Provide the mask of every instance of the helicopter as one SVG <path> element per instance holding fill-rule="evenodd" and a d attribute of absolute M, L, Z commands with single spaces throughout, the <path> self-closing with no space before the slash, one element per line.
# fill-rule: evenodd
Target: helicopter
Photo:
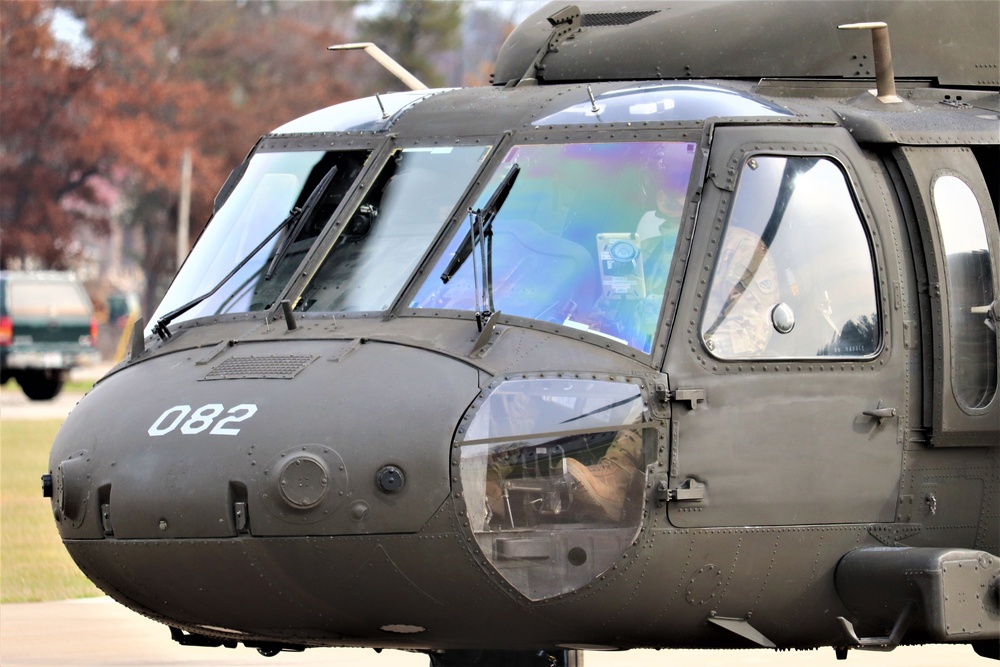
<path fill-rule="evenodd" d="M 962 643 L 984 657 L 1000 658 L 1000 405 L 998 397 L 1000 93 L 997 2 L 844 2 L 554 2 L 520 23 L 500 49 L 491 86 L 429 90 L 410 76 L 411 89 L 336 104 L 289 122 L 261 138 L 221 188 L 210 220 L 148 323 L 137 324 L 128 355 L 81 400 L 58 432 L 43 481 L 63 543 L 83 573 L 117 602 L 164 624 L 181 645 L 255 648 L 265 655 L 327 645 L 424 652 L 432 665 L 576 665 L 583 650 L 654 648 L 834 649 L 837 656 L 925 643 Z"/>

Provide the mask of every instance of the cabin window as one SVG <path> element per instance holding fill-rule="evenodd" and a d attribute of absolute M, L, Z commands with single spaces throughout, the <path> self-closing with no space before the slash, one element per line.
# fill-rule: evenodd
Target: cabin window
<path fill-rule="evenodd" d="M 843 169 L 831 159 L 819 157 L 790 157 L 757 155 L 744 160 L 728 223 L 721 240 L 701 327 L 703 340 L 712 354 L 721 359 L 840 357 L 871 357 L 879 351 L 881 338 L 873 261 L 868 239 Z"/>
<path fill-rule="evenodd" d="M 684 142 L 624 143 L 519 145 L 510 150 L 473 207 L 482 208 L 516 164 L 520 171 L 492 226 L 492 236 L 447 276 L 448 266 L 465 238 L 470 236 L 470 222 L 464 223 L 410 305 L 421 309 L 495 310 L 505 314 L 556 323 L 574 331 L 586 331 L 650 354 L 655 337 L 694 160 L 696 144 Z"/>
<path fill-rule="evenodd" d="M 362 203 L 346 223 L 340 236 L 301 298 L 296 308 L 303 311 L 340 312 L 377 311 L 388 309 L 447 220 L 490 150 L 482 145 L 440 148 L 413 148 L 401 150 L 394 154 L 369 190 Z"/>
<path fill-rule="evenodd" d="M 994 300 L 992 263 L 988 245 L 983 215 L 975 195 L 965 182 L 953 175 L 943 175 L 934 180 L 932 198 L 946 258 L 945 267 L 946 286 L 949 308 L 953 392 L 959 405 L 968 412 L 988 407 L 997 390 L 997 352 L 995 323 L 989 315 Z"/>
<path fill-rule="evenodd" d="M 533 601 L 556 596 L 585 586 L 617 562 L 635 538 L 641 524 L 647 463 L 655 445 L 655 429 L 643 421 L 644 402 L 638 385 L 597 379 L 531 378 L 502 381 L 472 411 L 457 446 L 462 489 L 470 527 L 482 553 L 511 585 Z"/>
<path fill-rule="evenodd" d="M 338 207 L 368 158 L 369 151 L 324 152 L 320 151 L 283 152 L 258 152 L 250 159 L 245 172 L 208 225 L 183 265 L 150 321 L 155 322 L 163 315 L 199 297 L 205 298 L 173 319 L 177 321 L 212 315 L 266 310 L 271 308 L 314 240 Z M 291 216 L 293 209 L 301 209 L 322 183 L 323 187 L 308 219 Z"/>

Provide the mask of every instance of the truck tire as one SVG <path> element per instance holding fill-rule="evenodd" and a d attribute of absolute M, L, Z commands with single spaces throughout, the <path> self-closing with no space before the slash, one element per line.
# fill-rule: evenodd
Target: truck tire
<path fill-rule="evenodd" d="M 30 371 L 18 375 L 17 380 L 26 396 L 32 401 L 50 400 L 59 394 L 64 384 L 64 374 L 60 372 Z"/>

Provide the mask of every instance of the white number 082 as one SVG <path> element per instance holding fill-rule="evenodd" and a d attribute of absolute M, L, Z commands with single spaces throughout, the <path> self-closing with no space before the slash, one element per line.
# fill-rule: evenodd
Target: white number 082
<path fill-rule="evenodd" d="M 188 405 L 176 405 L 164 411 L 148 430 L 148 434 L 153 437 L 165 435 L 173 431 L 179 426 L 182 434 L 189 435 L 199 434 L 211 427 L 209 434 L 220 435 L 237 435 L 241 429 L 226 426 L 245 421 L 254 415 L 258 409 L 255 404 L 241 404 L 226 410 L 222 404 L 206 404 L 191 413 L 192 408 Z M 225 412 L 226 416 L 216 423 L 215 419 Z"/>

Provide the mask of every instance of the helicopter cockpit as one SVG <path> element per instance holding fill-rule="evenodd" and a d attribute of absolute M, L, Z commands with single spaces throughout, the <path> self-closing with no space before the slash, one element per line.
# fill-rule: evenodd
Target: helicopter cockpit
<path fill-rule="evenodd" d="M 575 336 L 586 331 L 592 341 L 608 340 L 651 355 L 698 144 L 678 137 L 618 139 L 607 136 L 554 142 L 530 132 L 508 144 L 500 139 L 458 142 L 449 146 L 416 138 L 383 152 L 378 134 L 406 119 L 407 112 L 435 97 L 434 91 L 395 94 L 337 105 L 291 122 L 261 142 L 220 195 L 222 203 L 159 306 L 147 331 L 164 333 L 169 322 L 276 309 L 278 299 L 290 297 L 296 313 L 363 313 L 405 309 L 405 315 L 500 311 L 507 317 L 548 322 Z M 703 85 L 645 83 L 599 91 L 591 102 L 543 106 L 526 128 L 540 128 L 571 122 L 581 126 L 636 122 L 688 121 L 719 115 L 754 116 L 789 115 L 785 110 L 735 90 Z M 520 171 L 482 244 L 445 279 L 441 279 L 473 224 L 472 212 L 481 209 L 515 165 Z M 308 137 L 311 133 L 329 137 L 365 135 L 341 149 L 317 149 L 330 141 L 287 141 L 284 137 Z M 323 259 L 314 270 L 298 271 L 315 256 Z M 309 280 L 291 294 L 303 274 Z"/>

